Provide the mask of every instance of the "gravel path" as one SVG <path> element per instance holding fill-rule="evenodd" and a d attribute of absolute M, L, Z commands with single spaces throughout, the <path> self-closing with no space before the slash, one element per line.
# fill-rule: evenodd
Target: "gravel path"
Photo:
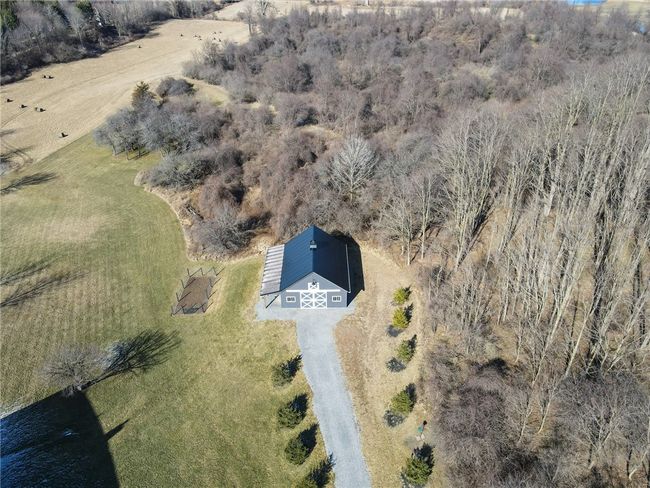
<path fill-rule="evenodd" d="M 335 484 L 338 488 L 363 488 L 370 487 L 370 480 L 367 467 L 362 454 L 359 431 L 351 400 L 337 353 L 334 337 L 334 327 L 351 309 L 306 310 L 282 309 L 274 304 L 267 308 L 260 302 L 256 308 L 257 318 L 261 320 L 291 320 L 296 322 L 298 342 L 301 350 L 303 369 L 313 393 L 313 407 L 324 439 L 326 451 L 331 454 L 334 462 Z"/>

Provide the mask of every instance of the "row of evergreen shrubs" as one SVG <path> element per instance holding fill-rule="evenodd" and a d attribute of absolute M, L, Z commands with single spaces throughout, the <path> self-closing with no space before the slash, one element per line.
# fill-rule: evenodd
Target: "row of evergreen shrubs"
<path fill-rule="evenodd" d="M 393 293 L 393 304 L 397 306 L 393 313 L 391 326 L 389 329 L 389 335 L 396 336 L 410 325 L 412 313 L 412 305 L 405 306 L 411 295 L 410 287 L 400 287 Z M 386 364 L 387 368 L 392 372 L 398 372 L 404 370 L 406 366 L 414 356 L 416 347 L 416 335 L 410 339 L 404 340 L 399 344 L 396 352 L 396 356 L 391 358 Z"/>
<path fill-rule="evenodd" d="M 394 292 L 393 299 L 393 303 L 398 307 L 393 311 L 392 323 L 392 327 L 398 331 L 406 329 L 410 324 L 412 313 L 412 305 L 405 306 L 410 297 L 411 293 L 410 287 L 400 287 Z"/>
<path fill-rule="evenodd" d="M 422 487 L 427 483 L 432 471 L 434 463 L 432 451 L 430 445 L 424 444 L 423 446 L 414 450 L 412 455 L 408 460 L 401 474 L 403 486 L 408 487 Z M 417 398 L 415 384 L 409 384 L 392 398 L 384 417 L 387 424 L 393 426 L 400 424 L 413 410 Z M 392 319 L 392 327 L 397 331 L 395 335 L 409 326 L 412 315 L 412 305 L 406 305 L 410 298 L 411 290 L 407 287 L 401 287 L 394 292 L 393 302 L 397 307 L 394 311 Z M 410 339 L 402 340 L 396 351 L 396 356 L 387 362 L 387 366 L 390 370 L 395 372 L 403 370 L 413 357 L 415 353 L 417 344 L 417 336 L 413 335 Z"/>
<path fill-rule="evenodd" d="M 291 463 L 297 465 L 303 465 L 311 454 L 316 445 L 318 425 L 314 424 L 289 439 L 284 451 L 285 458 Z M 298 426 L 306 416 L 308 408 L 308 395 L 300 394 L 278 408 L 277 415 L 278 424 L 281 428 L 292 429 Z M 301 366 L 301 356 L 298 355 L 272 367 L 271 379 L 274 386 L 279 388 L 291 384 Z M 297 483 L 296 488 L 319 488 L 324 486 L 328 483 L 332 467 L 331 459 L 320 462 L 313 468 Z"/>
<path fill-rule="evenodd" d="M 416 398 L 415 389 L 415 385 L 410 384 L 392 398 L 390 402 L 388 410 L 385 412 L 384 419 L 389 426 L 394 426 L 400 424 L 413 410 Z M 402 330 L 409 326 L 411 316 L 412 306 L 405 306 L 406 302 L 410 299 L 411 292 L 410 287 L 400 287 L 393 293 L 393 302 L 397 307 L 394 312 L 392 324 L 393 328 Z M 401 341 L 396 352 L 396 357 L 391 358 L 387 363 L 388 369 L 394 372 L 402 371 L 415 354 L 417 339 L 415 335 L 410 339 Z"/>

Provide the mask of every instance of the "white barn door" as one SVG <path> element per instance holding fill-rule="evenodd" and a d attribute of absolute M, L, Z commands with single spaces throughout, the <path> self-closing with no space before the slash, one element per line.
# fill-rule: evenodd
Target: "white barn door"
<path fill-rule="evenodd" d="M 300 291 L 300 308 L 307 309 L 322 309 L 327 308 L 327 292 L 315 291 Z"/>
<path fill-rule="evenodd" d="M 308 284 L 308 291 L 300 291 L 300 308 L 307 309 L 323 309 L 327 308 L 327 292 L 319 289 L 319 284 L 316 282 Z"/>

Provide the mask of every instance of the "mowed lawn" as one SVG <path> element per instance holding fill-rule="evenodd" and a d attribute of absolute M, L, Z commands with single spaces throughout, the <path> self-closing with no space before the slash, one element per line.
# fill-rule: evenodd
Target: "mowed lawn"
<path fill-rule="evenodd" d="M 270 383 L 270 366 L 298 353 L 294 327 L 289 324 L 253 322 L 252 308 L 257 292 L 262 261 L 258 257 L 226 265 L 215 290 L 216 305 L 206 315 L 170 317 L 170 305 L 186 268 L 220 266 L 214 262 L 188 262 L 179 223 L 165 202 L 132 184 L 137 171 L 156 162 L 155 154 L 134 162 L 115 157 L 86 136 L 16 176 L 49 171 L 57 176 L 50 181 L 0 196 L 0 257 L 3 275 L 22 266 L 41 268 L 39 272 L 10 287 L 2 287 L 3 298 L 19 285 L 26 289 L 53 276 L 61 279 L 19 305 L 2 307 L 0 356 L 3 412 L 38 400 L 55 391 L 45 384 L 39 372 L 50 353 L 67 344 L 84 343 L 106 344 L 154 327 L 168 333 L 177 331 L 181 341 L 164 362 L 141 374 L 113 377 L 89 389 L 88 396 L 105 432 L 124 425 L 108 442 L 121 487 L 201 486 L 289 486 L 325 456 L 321 438 L 307 463 L 299 468 L 287 463 L 282 452 L 288 439 L 314 422 L 312 411 L 299 427 L 291 431 L 280 430 L 276 423 L 276 408 L 296 394 L 310 391 L 301 372 L 290 386 L 278 391 Z M 2 179 L 2 187 L 17 177 L 13 176 Z"/>

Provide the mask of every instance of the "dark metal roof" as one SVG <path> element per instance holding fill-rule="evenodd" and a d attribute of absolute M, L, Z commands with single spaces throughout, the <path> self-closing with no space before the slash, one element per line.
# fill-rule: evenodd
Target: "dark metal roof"
<path fill-rule="evenodd" d="M 312 225 L 304 231 L 291 239 L 284 246 L 284 254 L 280 287 L 282 291 L 310 273 L 314 272 L 338 286 L 350 292 L 347 249 L 346 244 L 317 227 Z M 315 250 L 310 249 L 310 243 L 313 239 L 317 245 Z"/>

